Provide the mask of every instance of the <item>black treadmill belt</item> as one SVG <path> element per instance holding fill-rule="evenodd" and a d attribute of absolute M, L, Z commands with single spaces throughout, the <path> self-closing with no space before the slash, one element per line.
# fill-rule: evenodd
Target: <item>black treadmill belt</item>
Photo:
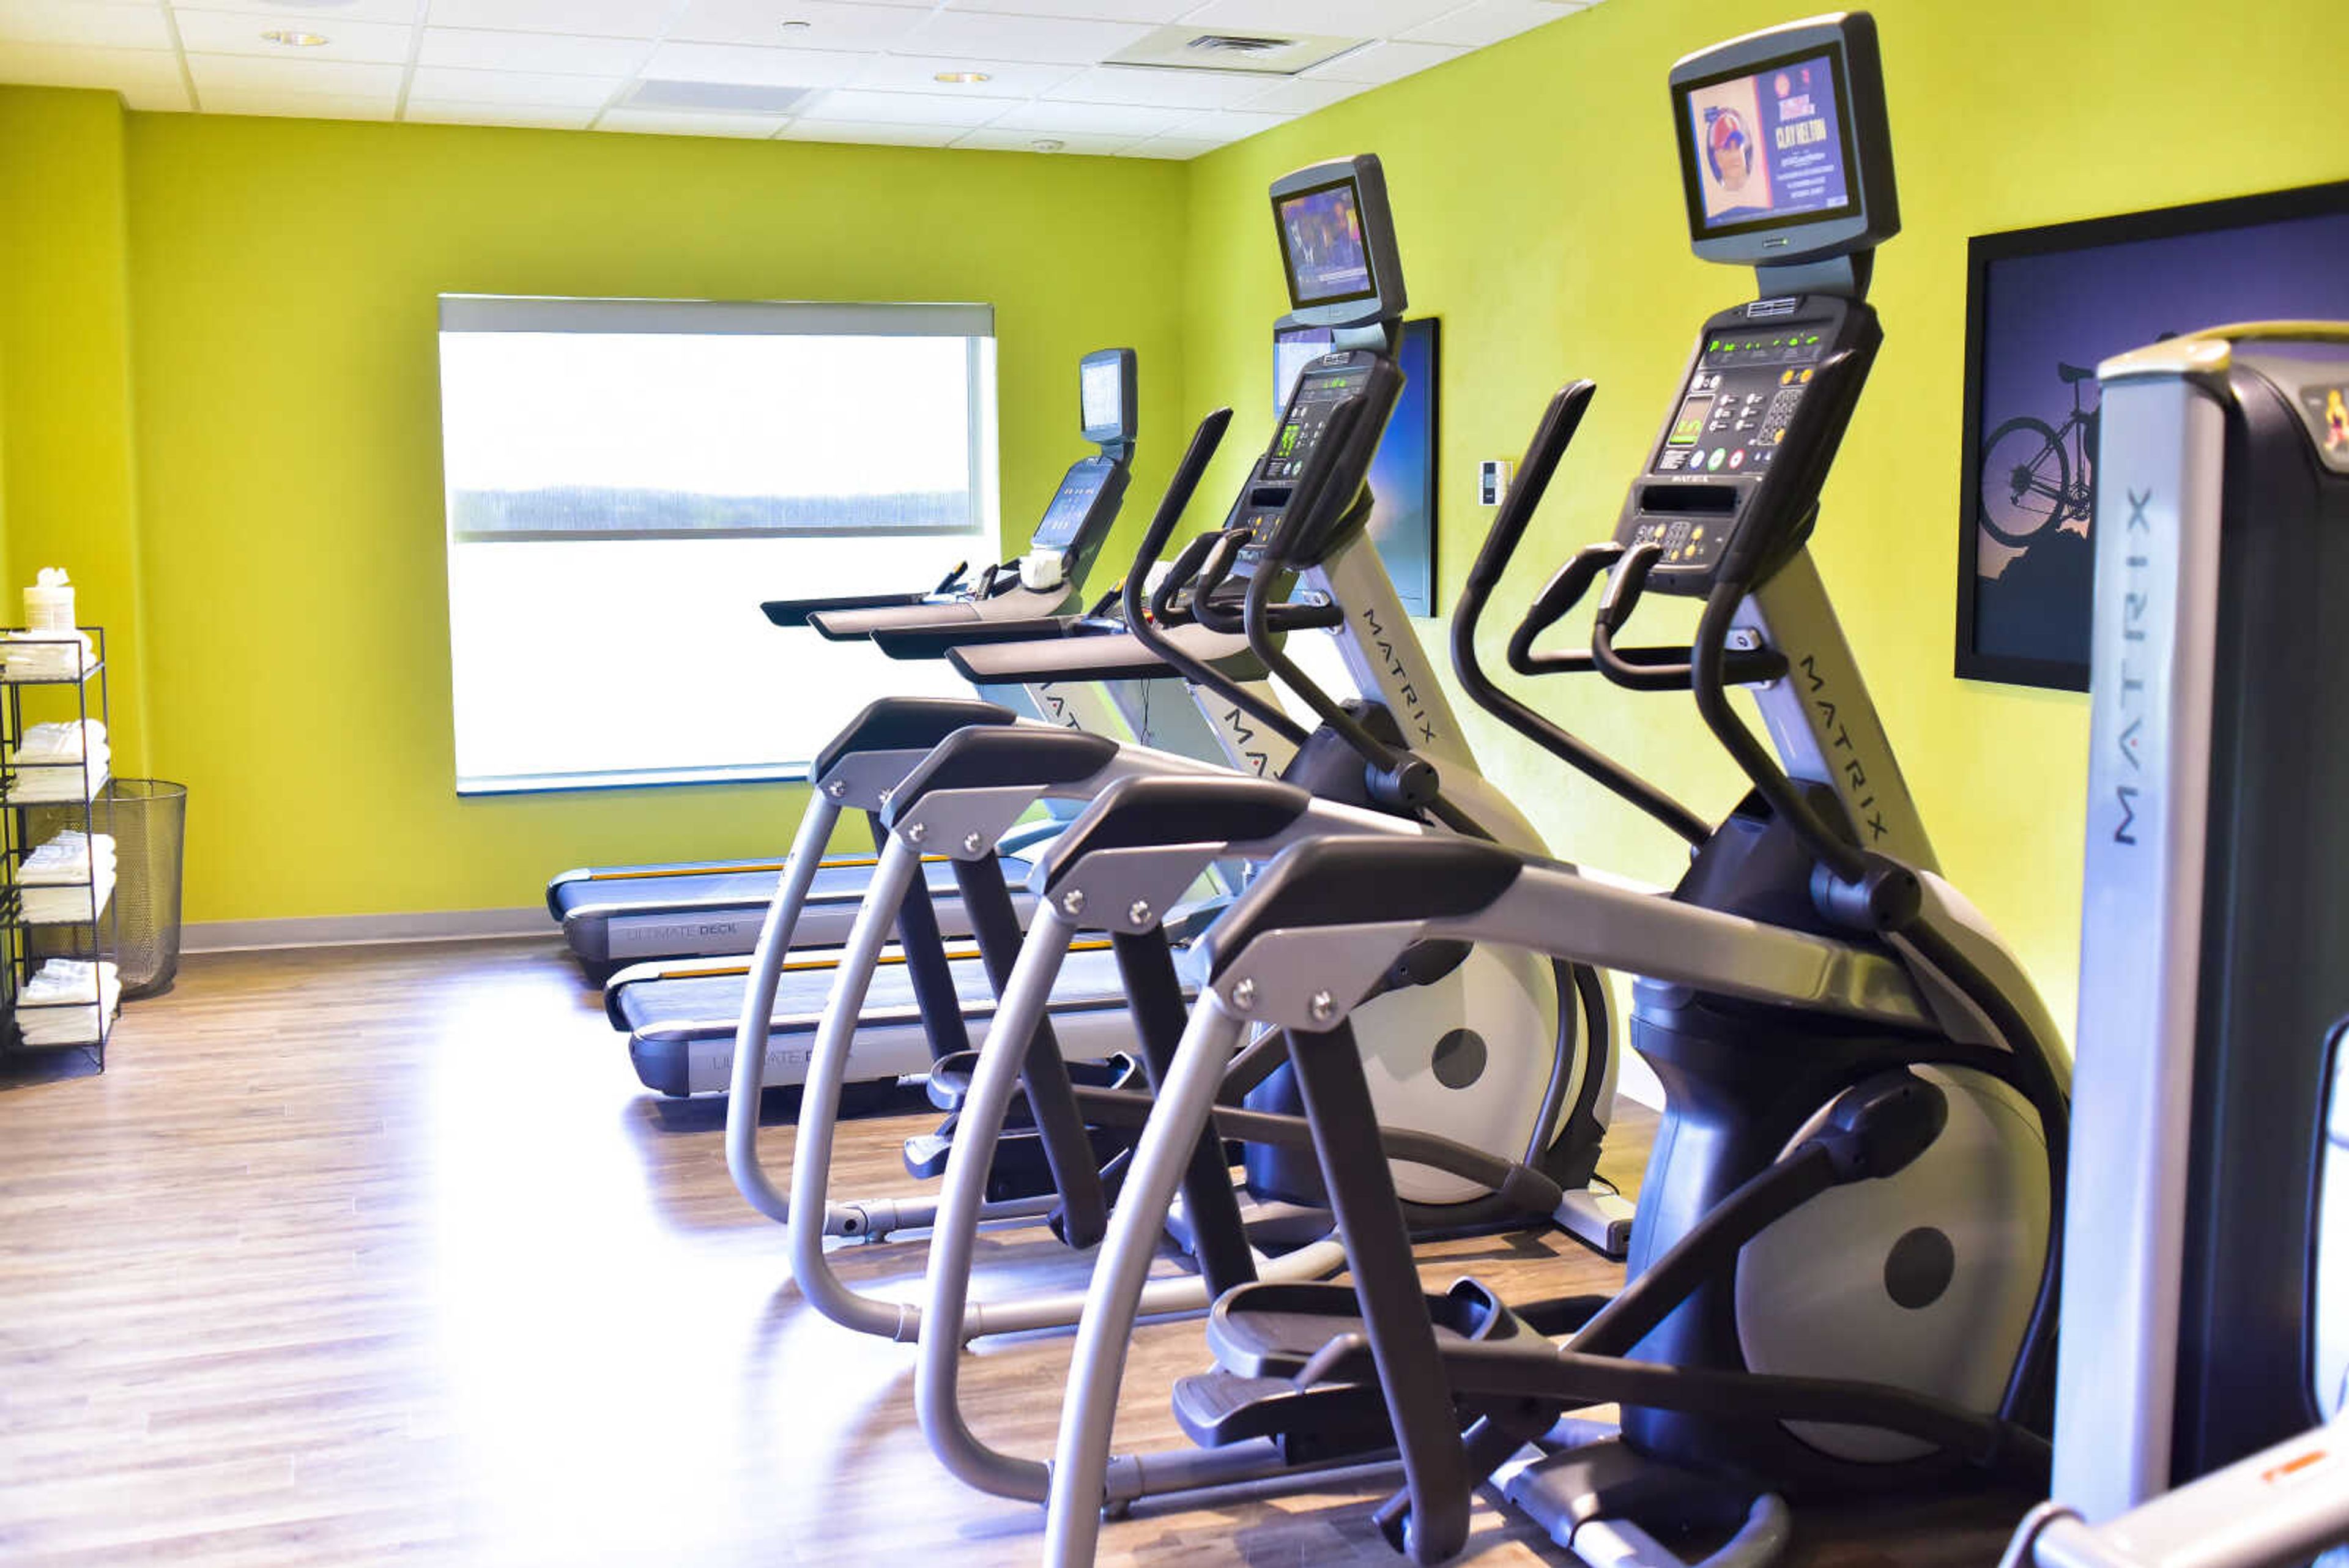
<path fill-rule="evenodd" d="M 740 1012 L 746 979 L 731 974 L 644 981 L 626 987 L 617 999 L 618 1009 L 632 1032 L 693 1030 L 708 1025 L 731 1032 Z M 1052 992 L 1056 1004 L 1092 1000 L 1123 1007 L 1123 993 L 1113 955 L 1105 946 L 1071 951 Z M 780 979 L 773 1014 L 777 1021 L 803 1020 L 810 1031 L 829 998 L 836 971 L 827 963 L 819 968 L 786 971 Z M 916 1004 L 905 965 L 885 963 L 876 970 L 866 997 L 864 1012 L 913 1011 Z M 967 1012 L 976 1007 L 990 1008 L 995 996 L 981 965 L 974 957 L 950 964 L 957 997 Z"/>
<path fill-rule="evenodd" d="M 645 910 L 764 905 L 771 902 L 780 880 L 779 872 L 735 872 L 581 879 L 557 885 L 555 899 L 564 917 L 582 908 L 611 909 L 615 913 Z M 842 866 L 819 868 L 811 888 L 811 900 L 860 900 L 872 877 L 871 866 Z M 939 861 L 926 865 L 926 880 L 935 897 L 952 897 L 957 893 L 951 865 Z M 1018 889 L 1028 876 L 1026 861 L 1008 857 L 1003 863 L 1007 877 Z"/>

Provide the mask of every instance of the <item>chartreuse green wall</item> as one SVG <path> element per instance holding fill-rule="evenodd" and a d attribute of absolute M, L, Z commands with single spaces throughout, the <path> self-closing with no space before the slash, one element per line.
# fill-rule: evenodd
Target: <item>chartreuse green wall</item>
<path fill-rule="evenodd" d="M 88 578 L 85 617 L 148 629 L 115 675 L 152 717 L 140 763 L 191 786 L 187 915 L 196 920 L 515 907 L 533 903 L 547 874 L 571 864 L 756 852 L 786 845 L 804 792 L 773 787 L 602 793 L 461 801 L 453 794 L 437 370 L 436 296 L 444 292 L 697 297 L 988 301 L 997 306 L 1005 531 L 1021 536 L 1075 452 L 1073 365 L 1083 351 L 1117 343 L 1140 350 L 1144 434 L 1135 493 L 1153 497 L 1173 461 L 1180 417 L 1179 332 L 1184 169 L 1172 163 L 461 128 L 123 113 L 110 95 L 0 90 L 0 181 L 6 195 L 9 560 L 25 569 L 57 558 Z M 578 678 L 593 681 L 597 649 L 581 649 Z"/>
<path fill-rule="evenodd" d="M 1505 620 L 1569 550 L 1607 532 L 1701 319 L 1749 283 L 1688 255 L 1662 82 L 1673 57 L 1775 16 L 1673 0 L 1617 0 L 1188 164 L 493 130 L 126 114 L 110 95 L 0 88 L 0 594 L 44 563 L 75 568 L 87 617 L 111 629 L 121 764 L 193 785 L 188 914 L 196 920 L 526 905 L 550 870 L 580 861 L 746 852 L 784 841 L 801 805 L 796 790 L 704 789 L 460 801 L 452 795 L 434 324 L 440 292 L 992 301 L 999 313 L 1005 521 L 1016 532 L 1068 460 L 1068 370 L 1084 349 L 1128 342 L 1142 351 L 1145 435 L 1129 543 L 1194 418 L 1224 400 L 1241 417 L 1193 520 L 1209 522 L 1268 421 L 1268 327 L 1282 307 L 1263 192 L 1273 175 L 1317 158 L 1371 150 L 1386 159 L 1416 311 L 1444 318 L 1442 594 L 1455 593 L 1488 515 L 1474 503 L 1475 461 L 1517 453 L 1549 392 L 1578 375 L 1602 388 L 1495 618 Z M 2085 708 L 2078 697 L 1959 682 L 1951 676 L 1966 236 L 1982 232 L 2349 176 L 2349 153 L 2323 127 L 2340 57 L 2318 0 L 2271 0 L 2219 13 L 2188 1 L 1882 0 L 1882 28 L 1907 229 L 1882 254 L 1874 295 L 1889 337 L 1827 496 L 1816 549 L 1951 875 L 2014 940 L 2065 1016 L 2075 947 Z M 1492 770 L 1530 805 L 1559 852 L 1658 880 L 1676 870 L 1671 839 L 1470 712 Z M 1736 784 L 1682 703 L 1557 681 L 1541 701 L 1710 814 L 1730 805 Z"/>
<path fill-rule="evenodd" d="M 2075 988 L 2086 738 L 2085 698 L 1955 680 L 1951 671 L 1968 235 L 2349 176 L 2349 144 L 2313 129 L 2310 109 L 2338 96 L 2337 19 L 2315 0 L 2271 0 L 2215 11 L 2193 1 L 1878 0 L 1905 231 L 1879 254 L 1873 293 L 1888 339 L 1830 484 L 1814 548 L 1949 874 L 2015 944 L 2068 1028 Z M 1570 551 L 1609 532 L 1705 315 L 1750 296 L 1751 275 L 1697 262 L 1689 252 L 1664 83 L 1672 60 L 1729 34 L 1805 14 L 1658 0 L 1616 0 L 1199 160 L 1191 168 L 1185 360 L 1189 408 L 1233 401 L 1239 432 L 1268 428 L 1268 326 L 1283 306 L 1265 197 L 1270 178 L 1317 159 L 1374 151 L 1384 160 L 1413 312 L 1443 317 L 1440 597 L 1455 596 L 1492 514 L 1475 504 L 1476 461 L 1519 454 L 1548 396 L 1567 379 L 1591 377 L 1600 390 L 1491 618 L 1490 665 L 1518 610 Z M 1662 882 L 1682 864 L 1676 839 L 1464 706 L 1490 770 L 1532 810 L 1557 853 Z M 1630 697 L 1595 680 L 1552 680 L 1533 690 L 1542 707 L 1713 815 L 1733 804 L 1739 782 L 1682 700 Z M 1226 493 L 1247 453 L 1233 450 L 1202 493 Z M 1665 603 L 1642 613 L 1651 631 L 1685 635 Z"/>

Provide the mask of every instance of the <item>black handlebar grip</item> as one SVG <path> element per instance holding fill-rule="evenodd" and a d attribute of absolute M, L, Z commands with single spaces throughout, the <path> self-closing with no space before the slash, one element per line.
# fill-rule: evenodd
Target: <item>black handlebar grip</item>
<path fill-rule="evenodd" d="M 1505 573 L 1596 392 L 1596 383 L 1587 379 L 1569 383 L 1552 396 L 1520 462 L 1516 479 L 1504 499 L 1492 527 L 1469 572 L 1464 591 L 1460 615 L 1470 619 L 1481 609 Z"/>
<path fill-rule="evenodd" d="M 1185 510 L 1209 462 L 1218 449 L 1233 415 L 1229 407 L 1216 409 L 1201 421 L 1148 526 L 1123 588 L 1122 604 L 1130 628 L 1143 621 L 1142 585 L 1151 566 L 1158 560 Z"/>
<path fill-rule="evenodd" d="M 1174 624 L 1176 614 L 1171 601 L 1185 584 L 1196 578 L 1203 562 L 1215 546 L 1219 535 L 1203 534 L 1194 537 L 1178 555 L 1160 586 L 1153 593 L 1147 607 L 1151 620 L 1161 627 Z M 1128 624 L 1140 635 L 1144 635 L 1128 616 Z"/>

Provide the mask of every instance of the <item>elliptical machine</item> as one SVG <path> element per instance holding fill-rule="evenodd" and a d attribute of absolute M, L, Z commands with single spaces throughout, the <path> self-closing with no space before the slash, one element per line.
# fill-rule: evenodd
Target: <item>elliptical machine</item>
<path fill-rule="evenodd" d="M 1108 659 L 1192 680 L 1204 711 L 1238 711 L 1296 757 L 1289 770 L 1356 831 L 1420 832 L 1420 811 L 1532 843 L 1532 829 L 1475 771 L 1448 706 L 1426 679 L 1407 620 L 1364 533 L 1371 504 L 1363 482 L 1401 379 L 1392 357 L 1405 296 L 1377 160 L 1362 158 L 1303 170 L 1275 183 L 1271 201 L 1286 235 L 1302 210 L 1356 235 L 1352 275 L 1324 253 L 1319 274 L 1289 251 L 1292 299 L 1341 328 L 1340 342 L 1301 377 L 1282 422 L 1221 529 L 1187 548 L 1145 612 L 1139 586 L 1173 531 L 1228 418 L 1211 415 L 1184 459 L 1126 586 L 1125 634 L 1091 639 Z M 1623 1219 L 1586 1189 L 1610 1103 L 1612 1044 L 1602 986 L 1578 967 L 1464 944 L 1436 944 L 1399 964 L 1367 1033 L 1385 1080 L 1377 1112 L 1392 1127 L 1423 1224 L 1458 1230 L 1561 1218 L 1602 1245 Z M 1033 726 L 979 724 L 947 738 L 910 773 L 898 752 L 875 756 L 870 776 L 890 778 L 883 817 L 892 835 L 814 1038 L 790 1196 L 765 1178 L 747 1116 L 730 1120 L 730 1160 L 747 1197 L 790 1227 L 801 1287 L 836 1322 L 903 1339 L 925 1331 L 912 1307 L 851 1292 L 824 1262 L 822 1238 L 935 1224 L 942 1242 L 988 1219 L 1037 1216 L 995 1188 L 994 1107 L 986 1151 L 964 1158 L 971 1107 L 960 1106 L 954 1154 L 978 1197 L 952 1216 L 936 1205 L 828 1205 L 831 1111 L 892 905 L 931 849 L 972 870 L 994 867 L 999 838 L 1040 800 L 1088 800 L 1124 780 L 1154 776 L 1211 784 L 1232 775 L 1141 748 Z M 1278 1231 L 1235 1210 L 1229 1173 L 1210 1139 L 1195 1147 L 1185 1237 L 1216 1286 L 1259 1276 L 1250 1245 L 1307 1247 L 1260 1269 L 1267 1277 L 1318 1278 L 1337 1258 L 1294 1095 L 1242 1070 L 1221 1088 L 1263 1087 L 1232 1113 L 1232 1137 L 1248 1141 L 1251 1189 L 1278 1199 Z M 1063 1239 L 1082 1246 L 1099 1236 L 1112 1175 L 1088 1168 L 1079 1127 L 1088 1118 L 1138 1122 L 1149 1103 L 1113 1085 L 1071 1084 L 1050 1047 L 1050 979 L 1030 988 L 1014 1022 L 1011 981 L 989 961 L 999 1003 L 986 1050 L 1018 1084 L 1045 1138 Z M 1209 846 L 1192 873 L 1160 888 L 1155 903 L 1102 912 L 1133 1015 L 1144 1075 L 1163 1075 L 1182 1025 L 1182 992 L 1165 948 L 1181 896 L 1205 871 L 1251 848 L 1237 841 Z M 1335 630 L 1348 661 L 1385 701 L 1350 708 L 1309 681 L 1281 652 L 1286 635 Z M 1313 705 L 1326 724 L 1310 734 L 1203 649 L 1236 643 Z M 1035 660 L 1067 661 L 1071 638 L 1030 646 L 1004 643 L 958 649 L 952 657 L 974 680 L 1028 680 Z M 1074 1320 L 1073 1302 L 948 1312 L 964 1336 Z M 772 925 L 754 968 L 743 1038 L 765 1014 L 759 991 L 781 961 Z M 1152 1296 L 1154 1312 L 1206 1304 L 1194 1280 Z M 746 1050 L 736 1055 L 736 1105 L 757 1082 Z M 1062 909 L 1057 955 L 1081 911 Z M 813 810 L 801 841 L 830 829 Z M 1399 708 L 1421 747 L 1404 745 Z M 788 923 L 788 888 L 771 919 Z"/>
<path fill-rule="evenodd" d="M 1681 60 L 1670 78 L 1692 237 L 1701 257 L 1756 265 L 1761 296 L 1710 317 L 1609 542 L 1583 550 L 1545 589 L 1510 645 L 1520 674 L 1594 673 L 1631 691 L 1684 691 L 1753 785 L 1668 897 L 1622 890 L 1548 861 L 1464 837 L 1324 837 L 1286 850 L 1195 945 L 1202 994 L 1133 1161 L 1085 1307 L 1052 1472 L 1046 1561 L 1064 1568 L 1091 1561 L 1102 1509 L 1132 1495 L 1131 1464 L 1109 1450 L 1119 1380 L 1162 1207 L 1243 1035 L 1278 1030 L 1296 1068 L 1353 1281 L 1350 1288 L 1247 1287 L 1219 1299 L 1208 1331 L 1227 1406 L 1238 1412 L 1319 1390 L 1380 1389 L 1406 1486 L 1378 1515 L 1392 1542 L 1423 1563 L 1456 1554 L 1466 1538 L 1471 1490 L 1505 1467 L 1507 1496 L 1593 1561 L 1674 1562 L 1640 1523 L 1714 1519 L 1736 1530 L 1726 1561 L 1764 1562 L 1785 1539 L 1785 1495 L 1831 1495 L 1940 1483 L 1966 1467 L 2036 1470 L 2047 1449 L 2026 1425 L 2052 1342 L 2068 1058 L 2022 967 L 1934 867 L 1930 844 L 1806 548 L 1821 489 L 1882 335 L 1865 296 L 1874 248 L 1899 226 L 1873 23 L 1856 12 L 1757 33 Z M 1634 1224 L 1629 1284 L 1616 1299 L 1510 1309 L 1474 1282 L 1423 1295 L 1387 1167 L 1363 1141 L 1365 1086 L 1349 1016 L 1402 951 L 1437 940 L 1507 942 L 1637 974 L 1630 1040 L 1665 1080 L 1669 1102 Z M 1591 394 L 1586 382 L 1554 400 L 1470 586 L 1479 598 L 1503 570 Z M 1695 819 L 1479 677 L 1471 691 L 1519 731 L 1677 826 Z M 1106 798 L 1067 829 L 1051 862 L 1109 892 L 1118 802 Z M 1703 599 L 1692 647 L 1635 649 L 1616 643 L 1648 591 Z M 1533 644 L 1606 577 L 1588 649 L 1543 654 Z M 1598 1439 L 1567 1412 L 1608 1401 L 1622 1406 L 1620 1433 Z M 1729 686 L 1748 686 L 1769 730 L 1765 747 L 1729 703 Z"/>

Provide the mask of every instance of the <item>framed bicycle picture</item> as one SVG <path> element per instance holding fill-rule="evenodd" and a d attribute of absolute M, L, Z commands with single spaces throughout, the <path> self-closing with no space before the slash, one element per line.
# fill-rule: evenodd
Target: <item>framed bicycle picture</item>
<path fill-rule="evenodd" d="M 1970 242 L 1955 673 L 1960 677 L 2075 691 L 2087 690 L 2098 392 L 2094 372 L 2099 360 L 2168 336 L 2245 319 L 2349 318 L 2349 181 L 2233 199 L 1979 236 Z"/>

